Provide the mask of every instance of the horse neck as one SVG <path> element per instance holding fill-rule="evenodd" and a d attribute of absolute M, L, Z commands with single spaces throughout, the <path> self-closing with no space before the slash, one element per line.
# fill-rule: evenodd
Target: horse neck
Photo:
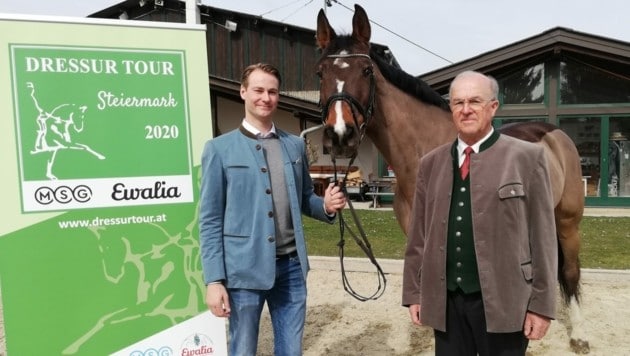
<path fill-rule="evenodd" d="M 366 133 L 395 172 L 397 179 L 397 189 L 408 198 L 413 192 L 419 159 L 426 153 L 440 145 L 454 140 L 456 136 L 456 130 L 452 122 L 450 113 L 434 105 L 426 103 L 402 91 L 383 78 L 379 73 L 376 84 L 375 112 Z"/>

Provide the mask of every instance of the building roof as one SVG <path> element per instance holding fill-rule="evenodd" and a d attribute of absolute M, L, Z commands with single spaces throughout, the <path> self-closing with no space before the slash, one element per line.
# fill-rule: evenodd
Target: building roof
<path fill-rule="evenodd" d="M 630 67 L 630 43 L 623 41 L 585 33 L 562 27 L 556 27 L 541 33 L 465 60 L 418 76 L 437 90 L 446 88 L 457 74 L 465 70 L 474 70 L 490 74 L 498 69 L 522 63 L 528 63 L 542 60 L 551 57 L 561 57 L 569 53 L 580 56 L 596 57 L 611 63 L 617 63 L 622 67 Z"/>

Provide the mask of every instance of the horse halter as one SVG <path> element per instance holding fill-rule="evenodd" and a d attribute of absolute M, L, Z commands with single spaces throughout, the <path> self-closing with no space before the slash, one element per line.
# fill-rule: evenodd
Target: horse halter
<path fill-rule="evenodd" d="M 355 97 L 344 91 L 331 95 L 323 106 L 322 109 L 322 121 L 325 125 L 327 115 L 330 107 L 333 103 L 340 100 L 348 103 L 352 110 L 353 119 L 356 127 L 358 127 L 360 131 L 360 138 L 362 138 L 366 127 L 373 113 L 375 98 L 375 89 L 376 85 L 373 71 L 373 67 L 370 67 L 369 77 L 370 87 L 368 103 L 367 107 L 364 107 Z M 363 57 L 371 60 L 370 56 L 366 54 L 334 54 L 326 56 L 326 58 L 344 58 Z M 365 120 L 363 124 L 359 125 L 357 118 L 357 111 L 363 116 Z"/>
<path fill-rule="evenodd" d="M 362 226 L 359 218 L 350 200 L 347 201 L 354 221 L 357 232 L 347 223 L 341 211 L 338 212 L 339 216 L 340 239 L 338 243 L 341 271 L 344 290 L 357 300 L 362 301 L 375 300 L 384 294 L 386 286 L 386 277 L 384 271 L 378 263 L 373 252 L 366 234 Z M 345 255 L 344 250 L 345 243 L 344 232 L 348 231 L 354 240 L 377 270 L 378 284 L 376 291 L 372 295 L 365 296 L 358 293 L 353 289 L 347 276 L 343 260 Z M 352 113 L 355 126 L 359 128 L 359 142 L 362 140 L 368 123 L 372 116 L 373 112 L 375 97 L 375 80 L 372 65 L 369 72 L 370 87 L 368 107 L 366 108 L 353 96 L 346 92 L 336 93 L 330 96 L 322 108 L 322 121 L 325 126 L 326 116 L 332 103 L 340 100 L 348 103 L 352 109 Z M 348 164 L 348 168 L 341 183 L 341 188 L 345 195 L 348 196 L 346 185 L 349 169 L 357 155 L 358 151 L 352 155 Z M 336 55 L 329 55 L 325 58 L 344 58 L 361 57 L 368 58 L 372 64 L 370 56 L 366 54 L 338 54 Z M 335 172 L 334 177 L 334 181 L 338 183 L 336 159 L 331 157 Z M 358 125 L 357 115 L 357 111 L 363 116 L 365 121 L 362 125 Z"/>

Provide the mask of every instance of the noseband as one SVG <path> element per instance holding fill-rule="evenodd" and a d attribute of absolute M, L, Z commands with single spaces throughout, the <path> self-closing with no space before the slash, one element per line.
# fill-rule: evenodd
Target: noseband
<path fill-rule="evenodd" d="M 373 67 L 370 67 L 369 78 L 370 91 L 369 92 L 369 99 L 367 107 L 364 107 L 355 97 L 344 91 L 331 95 L 323 106 L 322 109 L 322 121 L 325 125 L 327 115 L 332 104 L 337 101 L 344 101 L 349 104 L 352 110 L 353 119 L 355 125 L 360 131 L 359 137 L 362 138 L 366 127 L 372 117 L 375 99 L 375 80 L 373 71 Z M 364 57 L 371 60 L 370 56 L 366 54 L 336 54 L 326 56 L 326 58 L 341 58 Z M 357 112 L 364 117 L 364 124 L 359 125 L 357 118 Z"/>

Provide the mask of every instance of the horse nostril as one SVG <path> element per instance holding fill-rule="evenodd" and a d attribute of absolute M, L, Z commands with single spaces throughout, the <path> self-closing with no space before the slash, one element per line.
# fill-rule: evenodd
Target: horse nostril
<path fill-rule="evenodd" d="M 332 143 L 334 135 L 334 131 L 329 127 L 325 127 L 323 132 L 322 135 L 322 143 L 324 147 L 330 148 L 332 145 Z"/>
<path fill-rule="evenodd" d="M 334 128 L 330 127 L 326 127 L 324 131 L 324 136 L 329 139 L 333 139 L 336 135 Z"/>

